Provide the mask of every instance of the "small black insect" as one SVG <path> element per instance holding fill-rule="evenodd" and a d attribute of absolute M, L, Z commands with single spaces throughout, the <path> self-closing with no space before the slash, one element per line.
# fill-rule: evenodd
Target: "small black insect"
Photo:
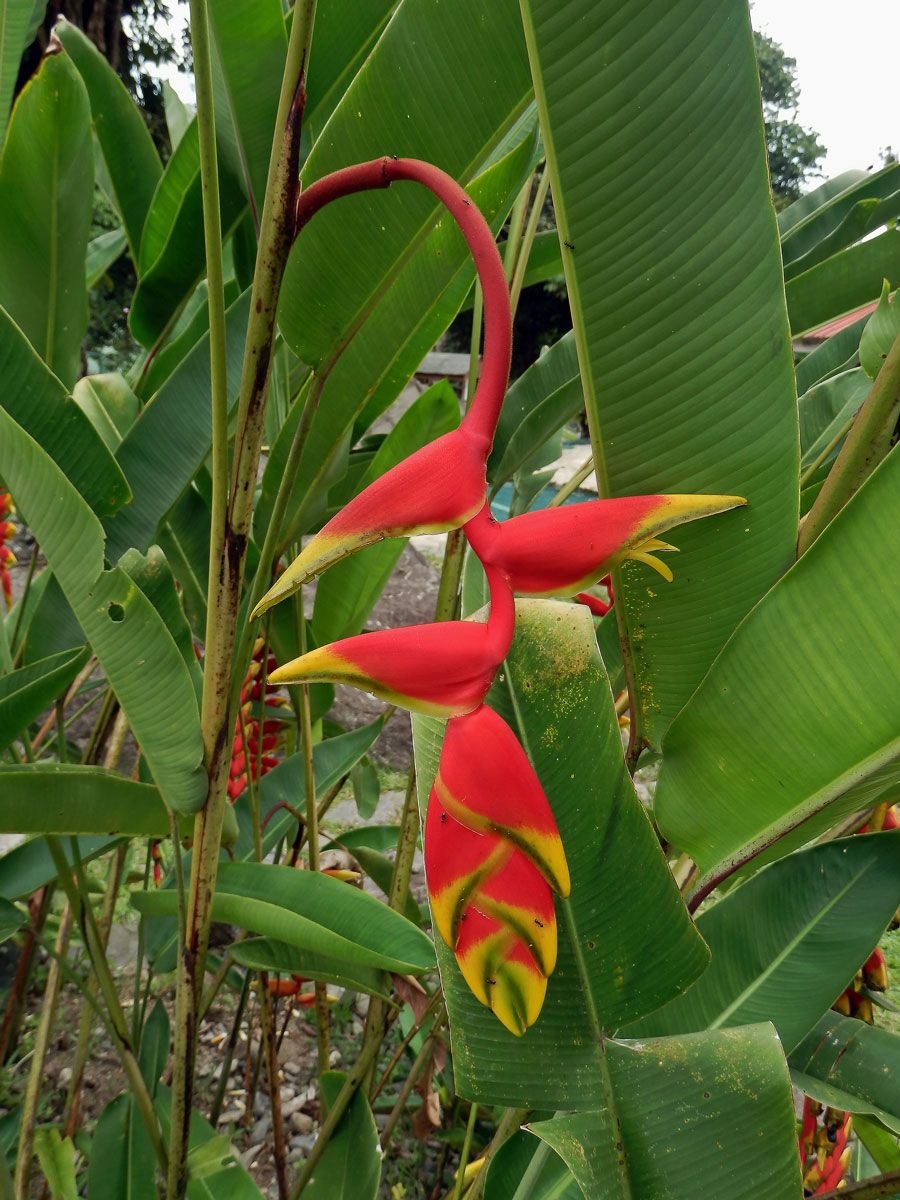
<path fill-rule="evenodd" d="M 444 823 L 447 815 L 446 812 L 442 812 L 440 820 L 441 820 L 441 823 Z"/>
<path fill-rule="evenodd" d="M 463 922 L 466 919 L 467 915 L 468 914 L 463 913 L 460 918 Z"/>
<path fill-rule="evenodd" d="M 497 980 L 493 978 L 489 978 L 487 982 L 488 982 L 489 985 L 495 985 Z"/>
<path fill-rule="evenodd" d="M 574 250 L 574 244 L 567 240 L 564 240 L 564 245 L 571 250 Z"/>
<path fill-rule="evenodd" d="M 534 923 L 541 928 L 544 928 L 544 923 L 537 918 L 534 918 Z"/>

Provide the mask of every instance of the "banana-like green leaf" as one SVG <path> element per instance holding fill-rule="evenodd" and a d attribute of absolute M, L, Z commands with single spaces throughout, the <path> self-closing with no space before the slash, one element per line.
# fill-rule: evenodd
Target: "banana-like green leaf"
<path fill-rule="evenodd" d="M 85 279 L 88 290 L 95 285 L 118 259 L 126 248 L 127 240 L 124 230 L 120 227 L 101 234 L 91 240 L 88 245 L 85 262 Z"/>
<path fill-rule="evenodd" d="M 900 554 L 900 453 L 890 454 L 809 550 L 743 622 L 667 735 L 654 810 L 663 835 L 692 856 L 706 877 L 713 879 L 771 843 L 900 756 L 900 742 L 895 716 L 900 707 L 894 631 L 900 618 L 900 595 L 895 585 L 895 565 Z"/>
<path fill-rule="evenodd" d="M 570 332 L 539 357 L 511 386 L 503 405 L 491 455 L 488 462 L 487 476 L 493 492 L 512 478 L 538 448 L 565 423 L 583 409 L 584 398 L 575 345 L 574 334 Z"/>
<path fill-rule="evenodd" d="M 897 192 L 900 187 L 900 166 L 892 164 L 879 171 L 869 174 L 863 173 L 863 177 L 816 208 L 781 236 L 782 253 L 787 279 L 798 272 L 797 267 L 803 268 L 844 248 L 896 215 Z"/>
<path fill-rule="evenodd" d="M 736 1200 L 800 1196 L 800 1179 L 792 1098 L 780 1044 L 770 1025 L 755 1026 L 642 1042 L 606 1044 L 610 1100 L 604 1108 L 533 1123 L 529 1128 L 561 1154 L 581 1186 L 585 1200 L 693 1200 L 699 1193 Z"/>
<path fill-rule="evenodd" d="M 712 951 L 711 967 L 689 991 L 627 1031 L 629 1036 L 656 1036 L 730 1027 L 767 1020 L 773 1023 L 787 1053 L 795 1047 L 838 996 L 870 954 L 900 903 L 900 874 L 897 870 L 900 830 L 840 840 L 795 853 L 767 868 L 701 915 L 696 925 Z"/>
<path fill-rule="evenodd" d="M 90 102 L 92 122 L 102 152 L 113 193 L 111 197 L 120 213 L 132 260 L 137 263 L 142 231 L 163 168 L 144 119 L 116 72 L 81 29 L 61 19 L 54 30 L 83 79 Z"/>
<path fill-rule="evenodd" d="M 393 871 L 393 862 L 383 854 L 364 846 L 358 846 L 352 851 L 363 870 L 387 897 L 390 893 Z M 405 917 L 416 925 L 423 923 L 419 906 L 408 887 L 403 898 L 402 910 Z"/>
<path fill-rule="evenodd" d="M 202 672 L 194 648 L 191 630 L 180 601 L 173 574 L 166 557 L 158 546 L 151 546 L 146 556 L 133 549 L 127 551 L 120 560 L 119 565 L 144 593 L 159 615 L 175 642 L 192 681 L 199 707 L 202 694 Z"/>
<path fill-rule="evenodd" d="M 93 159 L 88 98 L 82 79 L 65 52 L 46 56 L 17 99 L 0 160 L 0 302 L 23 331 L 37 352 L 68 389 L 72 387 L 79 374 L 81 341 L 89 321 L 84 267 L 93 198 Z"/>
<path fill-rule="evenodd" d="M 0 5 L 0 147 L 2 143 L 12 100 L 21 56 L 26 44 L 26 37 L 35 0 L 4 0 Z"/>
<path fill-rule="evenodd" d="M 800 397 L 798 404 L 801 439 L 801 474 L 804 489 L 824 480 L 843 444 L 851 421 L 868 394 L 871 382 L 863 370 L 857 367 L 827 378 Z"/>
<path fill-rule="evenodd" d="M 535 1138 L 523 1130 L 519 1130 L 501 1146 L 489 1163 L 484 1193 L 492 1200 L 584 1200 L 584 1196 L 574 1176 L 560 1156 L 553 1151 L 547 1142 L 535 1143 Z"/>
<path fill-rule="evenodd" d="M 879 298 L 884 278 L 900 281 L 900 231 L 889 230 L 874 238 L 860 243 L 825 260 L 787 282 L 785 288 L 792 336 L 797 337 Z"/>
<path fill-rule="evenodd" d="M 867 322 L 860 339 L 860 361 L 867 375 L 872 379 L 876 377 L 887 355 L 900 332 L 900 303 L 895 292 L 891 298 L 889 282 L 885 279 L 878 306 Z"/>
<path fill-rule="evenodd" d="M 169 820 L 158 790 L 148 784 L 140 783 L 97 767 L 63 765 L 58 762 L 0 766 L 0 832 L 126 835 L 158 838 L 168 835 L 170 828 Z"/>
<path fill-rule="evenodd" d="M 320 645 L 361 632 L 375 603 L 406 545 L 406 539 L 390 539 L 373 546 L 334 565 L 318 582 L 312 620 L 314 636 Z M 422 446 L 458 427 L 460 418 L 459 402 L 451 386 L 444 379 L 428 389 L 410 407 L 390 432 L 358 485 L 359 491 Z"/>
<path fill-rule="evenodd" d="M 816 384 L 826 378 L 859 365 L 859 357 L 858 350 L 860 338 L 869 316 L 865 315 L 829 338 L 809 354 L 797 365 L 796 374 L 798 397 L 802 395 Z"/>
<path fill-rule="evenodd" d="M 141 417 L 124 437 L 115 455 L 133 491 L 134 501 L 106 523 L 109 555 L 115 560 L 132 546 L 144 552 L 155 539 L 159 524 L 185 491 L 209 453 L 211 442 L 209 334 L 201 338 L 142 412 Z M 227 363 L 227 385 L 230 406 L 237 402 L 249 304 L 249 291 L 232 304 L 226 315 Z"/>
<path fill-rule="evenodd" d="M 900 1134 L 900 1094 L 896 1082 L 900 1064 L 900 1035 L 833 1012 L 825 1014 L 788 1059 L 796 1087 L 822 1102 L 845 1110 L 870 1114 L 895 1133 Z"/>
<path fill-rule="evenodd" d="M 171 1034 L 171 1028 L 167 1010 L 162 1000 L 157 1000 L 144 1025 L 141 1035 L 139 1059 L 139 1065 L 149 1091 L 154 1095 L 168 1059 Z"/>
<path fill-rule="evenodd" d="M 34 1141 L 34 1149 L 54 1200 L 78 1200 L 78 1191 L 75 1174 L 75 1148 L 71 1137 L 61 1138 L 58 1128 L 47 1126 L 40 1126 L 35 1130 Z"/>
<path fill-rule="evenodd" d="M 488 699 L 512 727 L 531 760 L 553 810 L 568 862 L 573 887 L 567 900 L 556 899 L 559 952 L 540 1017 L 521 1039 L 508 1032 L 466 987 L 451 951 L 438 939 L 438 959 L 451 1020 L 454 1069 L 459 1092 L 480 1102 L 552 1109 L 593 1109 L 602 1086 L 604 1033 L 657 1008 L 696 979 L 708 962 L 708 951 L 688 917 L 658 843 L 624 766 L 618 722 L 586 607 L 532 599 L 517 602 L 516 639 Z M 438 761 L 443 725 L 431 718 L 414 718 L 419 801 L 424 813 Z"/>
<path fill-rule="evenodd" d="M 855 1132 L 881 1172 L 900 1170 L 900 1149 L 896 1137 L 886 1132 L 880 1124 L 858 1113 L 854 1113 L 853 1126 Z"/>
<path fill-rule="evenodd" d="M 154 1185 L 155 1159 L 153 1148 L 132 1096 L 127 1093 L 118 1096 L 109 1103 L 100 1115 L 94 1135 L 88 1178 L 88 1190 L 91 1200 L 153 1200 L 158 1194 Z"/>
<path fill-rule="evenodd" d="M 357 1089 L 339 1122 L 305 1190 L 309 1200 L 374 1200 L 378 1194 L 382 1156 L 377 1130 L 369 1102 L 363 1090 Z M 347 1077 L 344 1073 L 327 1071 L 320 1078 L 323 1104 L 333 1106 Z"/>
<path fill-rule="evenodd" d="M 63 591 L 122 706 L 163 796 L 176 811 L 194 811 L 202 805 L 207 788 L 197 703 L 186 666 L 173 639 L 148 599 L 119 566 L 105 571 L 103 533 L 98 519 L 55 463 L 4 410 L 0 409 L 0 474 L 14 495 L 21 513 L 35 535 Z"/>
<path fill-rule="evenodd" d="M 0 678 L 0 749 L 5 749 L 71 682 L 87 660 L 86 652 L 77 650 L 63 652 L 29 664 Z"/>
<path fill-rule="evenodd" d="M 73 391 L 73 399 L 85 413 L 112 453 L 116 451 L 121 441 L 136 419 L 139 407 L 138 399 L 122 375 L 117 372 L 84 377 L 77 382 Z"/>
<path fill-rule="evenodd" d="M 869 178 L 869 173 L 863 170 L 852 169 L 824 182 L 788 206 L 778 214 L 777 219 L 780 237 L 785 240 L 793 231 L 836 197 Z"/>
<path fill-rule="evenodd" d="M 27 921 L 26 915 L 14 905 L 0 896 L 0 942 L 5 941 L 22 927 Z"/>
<path fill-rule="evenodd" d="M 250 7 L 227 0 L 212 0 L 209 10 L 211 28 L 221 65 L 222 101 L 231 117 L 253 212 L 258 215 L 262 209 L 287 46 L 284 18 L 280 0 L 259 0 Z"/>
<path fill-rule="evenodd" d="M 349 437 L 351 428 L 364 429 L 395 399 L 457 310 L 472 281 L 475 271 L 466 245 L 453 222 L 447 218 L 418 245 L 414 241 L 393 265 L 396 278 L 378 281 L 378 262 L 372 262 L 372 293 L 366 320 L 329 373 L 299 467 L 295 493 L 299 501 L 290 529 L 310 528 L 309 501 L 320 494 L 329 469 Z M 509 206 L 534 164 L 536 137 L 534 122 L 516 123 L 518 139 L 510 150 L 468 185 L 469 196 L 497 231 Z M 378 213 L 364 207 L 348 214 L 346 229 L 360 230 L 369 252 L 381 242 L 371 237 L 372 226 L 378 224 Z M 330 214 L 321 213 L 298 240 L 297 246 L 320 235 L 316 223 Z M 406 209 L 383 217 L 406 227 Z M 410 201 L 416 196 L 414 184 L 398 184 Z M 393 69 L 391 63 L 379 62 L 379 77 Z M 336 276 L 325 275 L 320 280 L 332 278 L 338 294 L 344 295 Z M 495 119 L 511 121 L 510 112 L 495 112 Z M 261 510 L 271 485 L 265 479 Z M 291 311 L 282 307 L 282 321 Z M 340 108 L 333 120 L 344 119 Z M 385 134 L 389 142 L 398 134 Z M 479 152 L 491 149 L 479 144 Z"/>
<path fill-rule="evenodd" d="M 114 512 L 130 498 L 128 483 L 104 441 L 78 403 L 67 396 L 66 389 L 45 363 L 7 312 L 0 307 L 0 376 L 4 380 L 3 403 L 6 412 L 42 446 L 98 515 L 105 516 Z"/>
<path fill-rule="evenodd" d="M 389 1001 L 391 988 L 389 979 L 384 971 L 305 950 L 267 938 L 250 937 L 234 943 L 228 947 L 228 952 L 236 962 L 252 970 L 262 970 L 274 974 L 296 974 L 305 979 L 316 980 L 378 996 Z"/>
<path fill-rule="evenodd" d="M 162 82 L 162 91 L 166 122 L 173 151 L 176 149 L 195 115 L 195 108 L 184 103 L 169 82 L 165 78 Z"/>
<path fill-rule="evenodd" d="M 601 495 L 708 493 L 745 495 L 749 508 L 697 522 L 670 536 L 680 550 L 673 584 L 660 584 L 639 564 L 627 564 L 615 595 L 638 695 L 640 736 L 654 745 L 701 679 L 736 624 L 793 560 L 797 523 L 797 440 L 793 369 L 776 226 L 768 183 L 757 71 L 747 9 L 742 0 L 602 0 L 523 0 L 523 13 L 554 203 Z"/>
<path fill-rule="evenodd" d="M 331 877 L 319 873 L 268 864 L 233 862 L 219 866 L 212 919 L 234 924 L 292 946 L 356 964 L 404 973 L 418 973 L 434 967 L 434 950 L 429 938 L 418 928 L 373 897 Z M 169 889 L 155 892 L 131 892 L 132 903 L 141 912 L 150 915 L 173 915 L 176 910 L 176 893 Z"/>
<path fill-rule="evenodd" d="M 0 895 L 13 899 L 26 899 L 38 889 L 57 877 L 56 866 L 43 838 L 34 838 L 21 844 L 0 857 Z M 119 839 L 107 837 L 77 837 L 81 862 L 87 862 L 115 846 Z M 62 845 L 67 861 L 72 865 L 73 859 L 69 839 L 64 839 Z"/>

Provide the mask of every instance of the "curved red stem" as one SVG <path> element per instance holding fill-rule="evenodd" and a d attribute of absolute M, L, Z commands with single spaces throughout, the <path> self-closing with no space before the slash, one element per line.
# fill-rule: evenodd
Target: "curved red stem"
<path fill-rule="evenodd" d="M 363 191 L 389 187 L 394 181 L 403 180 L 418 182 L 428 188 L 445 206 L 456 221 L 472 253 L 484 295 L 484 352 L 482 370 L 472 402 L 463 424 L 472 440 L 483 443 L 486 455 L 491 447 L 509 377 L 512 341 L 509 296 L 504 269 L 491 231 L 484 217 L 460 185 L 442 170 L 422 160 L 385 157 L 338 170 L 313 183 L 301 193 L 297 203 L 295 227 L 297 234 L 323 206 L 341 197 Z"/>

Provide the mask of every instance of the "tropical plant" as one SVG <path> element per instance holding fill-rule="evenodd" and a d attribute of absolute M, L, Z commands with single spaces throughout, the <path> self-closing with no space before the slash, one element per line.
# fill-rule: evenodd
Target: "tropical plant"
<path fill-rule="evenodd" d="M 196 115 L 170 101 L 171 159 L 163 166 L 134 101 L 87 38 L 65 22 L 12 109 L 0 159 L 0 485 L 16 507 L 0 546 L 24 523 L 37 543 L 9 572 L 16 601 L 0 623 L 0 832 L 32 835 L 0 860 L 0 919 L 19 951 L 0 1041 L 25 1082 L 4 1092 L 0 1194 L 27 1197 L 39 1167 L 53 1196 L 261 1195 L 220 1126 L 235 1048 L 248 1037 L 243 1111 L 267 1091 L 277 1194 L 367 1200 L 389 1186 L 399 1120 L 447 1138 L 433 1190 L 458 1197 L 799 1197 L 804 1185 L 835 1186 L 854 1129 L 864 1196 L 886 1195 L 899 1178 L 900 1103 L 890 1083 L 900 1035 L 830 1010 L 847 987 L 877 1005 L 872 952 L 900 904 L 899 833 L 885 817 L 898 789 L 896 629 L 900 461 L 892 447 L 900 404 L 898 167 L 836 179 L 774 214 L 751 30 L 742 4 L 520 0 L 333 4 L 193 0 Z M 320 821 L 349 780 L 364 818 L 375 808 L 369 753 L 395 703 L 413 709 L 415 756 L 398 825 L 339 829 L 340 860 L 325 860 Z M 137 273 L 128 324 L 142 352 L 125 374 L 83 374 L 87 286 L 124 253 Z M 433 625 L 362 632 L 409 534 L 448 532 Z M 279 1077 L 280 1018 L 297 1002 L 314 1021 L 319 1134 L 293 1170 Z M 507 388 L 510 317 L 524 281 L 565 273 L 573 328 Z M 475 332 L 466 411 L 445 384 L 426 390 L 386 436 L 370 433 L 471 293 Z M 535 511 L 566 422 L 586 409 L 599 499 Z M 43 1077 L 63 984 L 84 998 L 65 1103 L 41 1109 Z M 115 1049 L 126 1083 L 92 1126 L 78 1112 L 95 1022 Z M 125 886 L 139 921 L 137 969 L 129 1004 L 106 951 L 117 900 Z M 336 1073 L 328 987 L 369 998 L 359 1053 Z M 0 97 L 11 95 L 32 1 L 10 0 L 1 14 Z M 328 716 L 339 681 L 374 690 L 388 705 L 370 725 L 344 731 Z M 233 1021 L 214 1088 L 200 1081 L 197 1047 L 222 996 Z M 38 948 L 50 956 L 47 981 L 26 1051 L 19 1040 Z M 795 364 L 790 340 L 873 305 Z M 432 908 L 421 908 L 409 887 L 421 825 Z M 95 178 L 120 225 L 89 241 Z M 513 517 L 496 523 L 488 504 L 509 484 Z M 664 533 L 680 550 L 674 574 L 657 556 Z M 90 734 L 76 741 L 72 718 L 92 701 Z M 559 231 L 536 229 L 549 188 Z M 209 943 L 212 922 L 231 927 L 226 945 Z M 812 1100 L 795 1116 L 790 1079 Z"/>

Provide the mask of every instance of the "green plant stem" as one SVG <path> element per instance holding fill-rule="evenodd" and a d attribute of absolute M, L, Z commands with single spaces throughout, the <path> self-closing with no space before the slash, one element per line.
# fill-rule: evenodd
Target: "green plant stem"
<path fill-rule="evenodd" d="M 364 1044 L 357 1060 L 330 1109 L 321 1127 L 320 1133 L 307 1158 L 291 1192 L 290 1200 L 297 1200 L 312 1177 L 316 1166 L 328 1144 L 331 1137 L 354 1095 L 362 1083 L 377 1055 L 381 1043 L 373 1040 L 367 1048 Z"/>
<path fill-rule="evenodd" d="M 41 1013 L 35 1038 L 35 1045 L 22 1110 L 19 1143 L 14 1180 L 15 1193 L 18 1200 L 27 1200 L 29 1179 L 34 1149 L 34 1138 L 37 1119 L 37 1110 L 44 1073 L 44 1067 L 51 1034 L 62 973 L 59 961 L 55 957 L 51 962 L 41 1008 Z M 74 911 L 72 904 L 67 902 L 60 923 L 55 944 L 55 952 L 61 958 L 65 955 L 72 927 Z"/>
<path fill-rule="evenodd" d="M 0 1067 L 7 1061 L 11 1047 L 15 1046 L 18 1030 L 22 1018 L 37 946 L 50 908 L 55 885 L 51 882 L 33 896 L 29 908 L 31 923 L 26 933 L 21 950 L 15 976 L 10 990 L 6 997 L 6 1007 L 0 1027 Z"/>
<path fill-rule="evenodd" d="M 561 506 L 574 492 L 587 477 L 592 473 L 594 468 L 593 455 L 590 455 L 575 472 L 567 483 L 563 485 L 547 507 L 549 508 Z"/>
<path fill-rule="evenodd" d="M 213 1127 L 217 1126 L 230 1076 L 232 1062 L 239 1037 L 240 1028 L 248 997 L 250 992 L 251 976 L 249 972 L 244 975 L 244 982 L 239 996 L 237 1008 L 229 1035 L 221 1065 L 221 1071 L 209 1116 L 209 1122 Z"/>
<path fill-rule="evenodd" d="M 900 1187 L 900 1168 L 865 1180 L 849 1184 L 840 1189 L 835 1189 L 821 1194 L 820 1200 L 878 1200 L 895 1195 Z"/>
<path fill-rule="evenodd" d="M 75 854 L 74 868 L 77 884 L 72 877 L 72 869 L 67 862 L 57 835 L 45 835 L 45 840 L 57 870 L 59 883 L 66 894 L 82 933 L 110 1022 L 113 1040 L 139 1112 L 146 1127 L 158 1162 L 165 1172 L 167 1157 L 151 1098 L 136 1058 L 114 980 L 100 938 L 93 912 L 86 898 L 88 894 L 80 861 Z M 72 838 L 73 848 L 77 848 L 77 841 Z"/>
<path fill-rule="evenodd" d="M 474 396 L 478 381 L 480 358 L 480 348 L 483 318 L 483 294 L 480 281 L 476 279 L 473 303 L 472 326 L 470 345 L 470 354 L 466 393 L 466 412 L 470 407 Z"/>
<path fill-rule="evenodd" d="M 144 943 L 145 928 L 143 915 L 139 919 L 138 928 L 132 1010 L 132 1040 L 134 1045 L 138 1044 L 141 1027 L 140 1017 L 141 1007 L 141 982 L 143 971 Z M 148 838 L 145 860 L 144 877 L 142 883 L 142 890 L 147 892 L 152 866 L 152 852 L 153 840 Z"/>
<path fill-rule="evenodd" d="M 468 1162 L 475 1126 L 478 1114 L 478 1105 L 473 1102 L 471 1106 L 456 1176 L 450 1200 L 460 1200 L 464 1185 L 465 1170 Z"/>
<path fill-rule="evenodd" d="M 507 237 L 504 248 L 503 260 L 504 272 L 509 284 L 512 280 L 521 255 L 521 242 L 525 221 L 534 180 L 533 171 L 526 180 L 514 202 L 510 213 Z"/>
<path fill-rule="evenodd" d="M 252 288 L 237 421 L 231 487 L 222 537 L 211 541 L 211 586 L 208 593 L 209 628 L 214 638 L 206 643 L 201 727 L 209 786 L 206 802 L 195 820 L 186 945 L 178 965 L 174 1041 L 168 1200 L 180 1200 L 186 1188 L 189 1123 L 196 1057 L 197 1013 L 201 996 L 221 838 L 230 755 L 231 726 L 230 691 L 244 566 L 268 394 L 278 295 L 293 235 L 299 180 L 299 140 L 305 96 L 305 70 L 312 34 L 315 0 L 299 0 L 295 7 L 277 117 Z M 219 459 L 214 455 L 214 471 L 222 470 Z M 209 43 L 199 47 L 209 57 Z M 211 108 L 201 119 L 212 120 Z"/>
<path fill-rule="evenodd" d="M 370 1102 L 374 1101 L 383 1089 L 404 1052 L 410 1043 L 421 1030 L 422 1024 L 442 998 L 442 994 L 439 987 L 432 996 L 422 1015 L 421 1020 L 413 1024 L 397 1048 L 384 1070 L 378 1083 L 371 1093 Z"/>
<path fill-rule="evenodd" d="M 797 557 L 805 553 L 843 506 L 865 481 L 890 450 L 891 439 L 900 411 L 900 334 L 898 334 L 865 400 L 856 416 L 847 438 L 812 507 L 803 522 L 798 540 Z"/>
<path fill-rule="evenodd" d="M 510 284 L 510 306 L 514 319 L 539 221 L 549 188 L 550 179 L 549 172 L 545 167 L 537 187 L 526 227 L 516 259 L 515 269 Z"/>
<path fill-rule="evenodd" d="M 529 1110 L 522 1108 L 507 1108 L 500 1120 L 494 1134 L 483 1156 L 484 1162 L 482 1169 L 465 1195 L 465 1200 L 481 1200 L 484 1191 L 488 1169 L 491 1161 L 499 1150 L 527 1118 Z M 546 1143 L 540 1144 L 550 1150 Z"/>
<path fill-rule="evenodd" d="M 95 1012 L 90 1002 L 86 998 L 82 1011 L 71 1078 L 67 1094 L 65 1110 L 65 1124 L 66 1136 L 74 1136 L 78 1126 L 80 1100 L 84 1070 L 90 1046 L 90 1040 Z M 129 843 L 123 842 L 116 850 L 111 858 L 107 882 L 99 924 L 99 930 L 104 952 L 107 946 Z M 88 992 L 95 997 L 98 989 L 96 974 L 92 967 L 86 985 Z"/>
<path fill-rule="evenodd" d="M 380 1144 L 383 1151 L 388 1147 L 397 1124 L 404 1112 L 412 1090 L 425 1069 L 432 1055 L 438 1031 L 446 1014 L 442 1012 L 436 1015 L 430 1032 L 425 1038 L 413 1064 L 406 1077 L 385 1125 L 380 1137 Z"/>
<path fill-rule="evenodd" d="M 799 486 L 802 490 L 820 466 L 840 443 L 852 427 L 855 419 L 855 415 L 843 424 L 838 431 L 814 460 L 803 472 L 800 477 Z"/>
<path fill-rule="evenodd" d="M 270 1006 L 267 976 L 265 972 L 257 972 L 261 1035 L 260 1052 L 265 1059 L 273 1135 L 273 1155 L 280 1200 L 288 1200 L 287 1163 L 283 1124 L 280 1088 L 277 1066 L 277 1051 L 273 1034 L 272 1010 Z"/>
<path fill-rule="evenodd" d="M 461 528 L 450 531 L 447 535 L 435 611 L 435 621 L 449 621 L 455 617 L 466 547 L 465 537 Z"/>

